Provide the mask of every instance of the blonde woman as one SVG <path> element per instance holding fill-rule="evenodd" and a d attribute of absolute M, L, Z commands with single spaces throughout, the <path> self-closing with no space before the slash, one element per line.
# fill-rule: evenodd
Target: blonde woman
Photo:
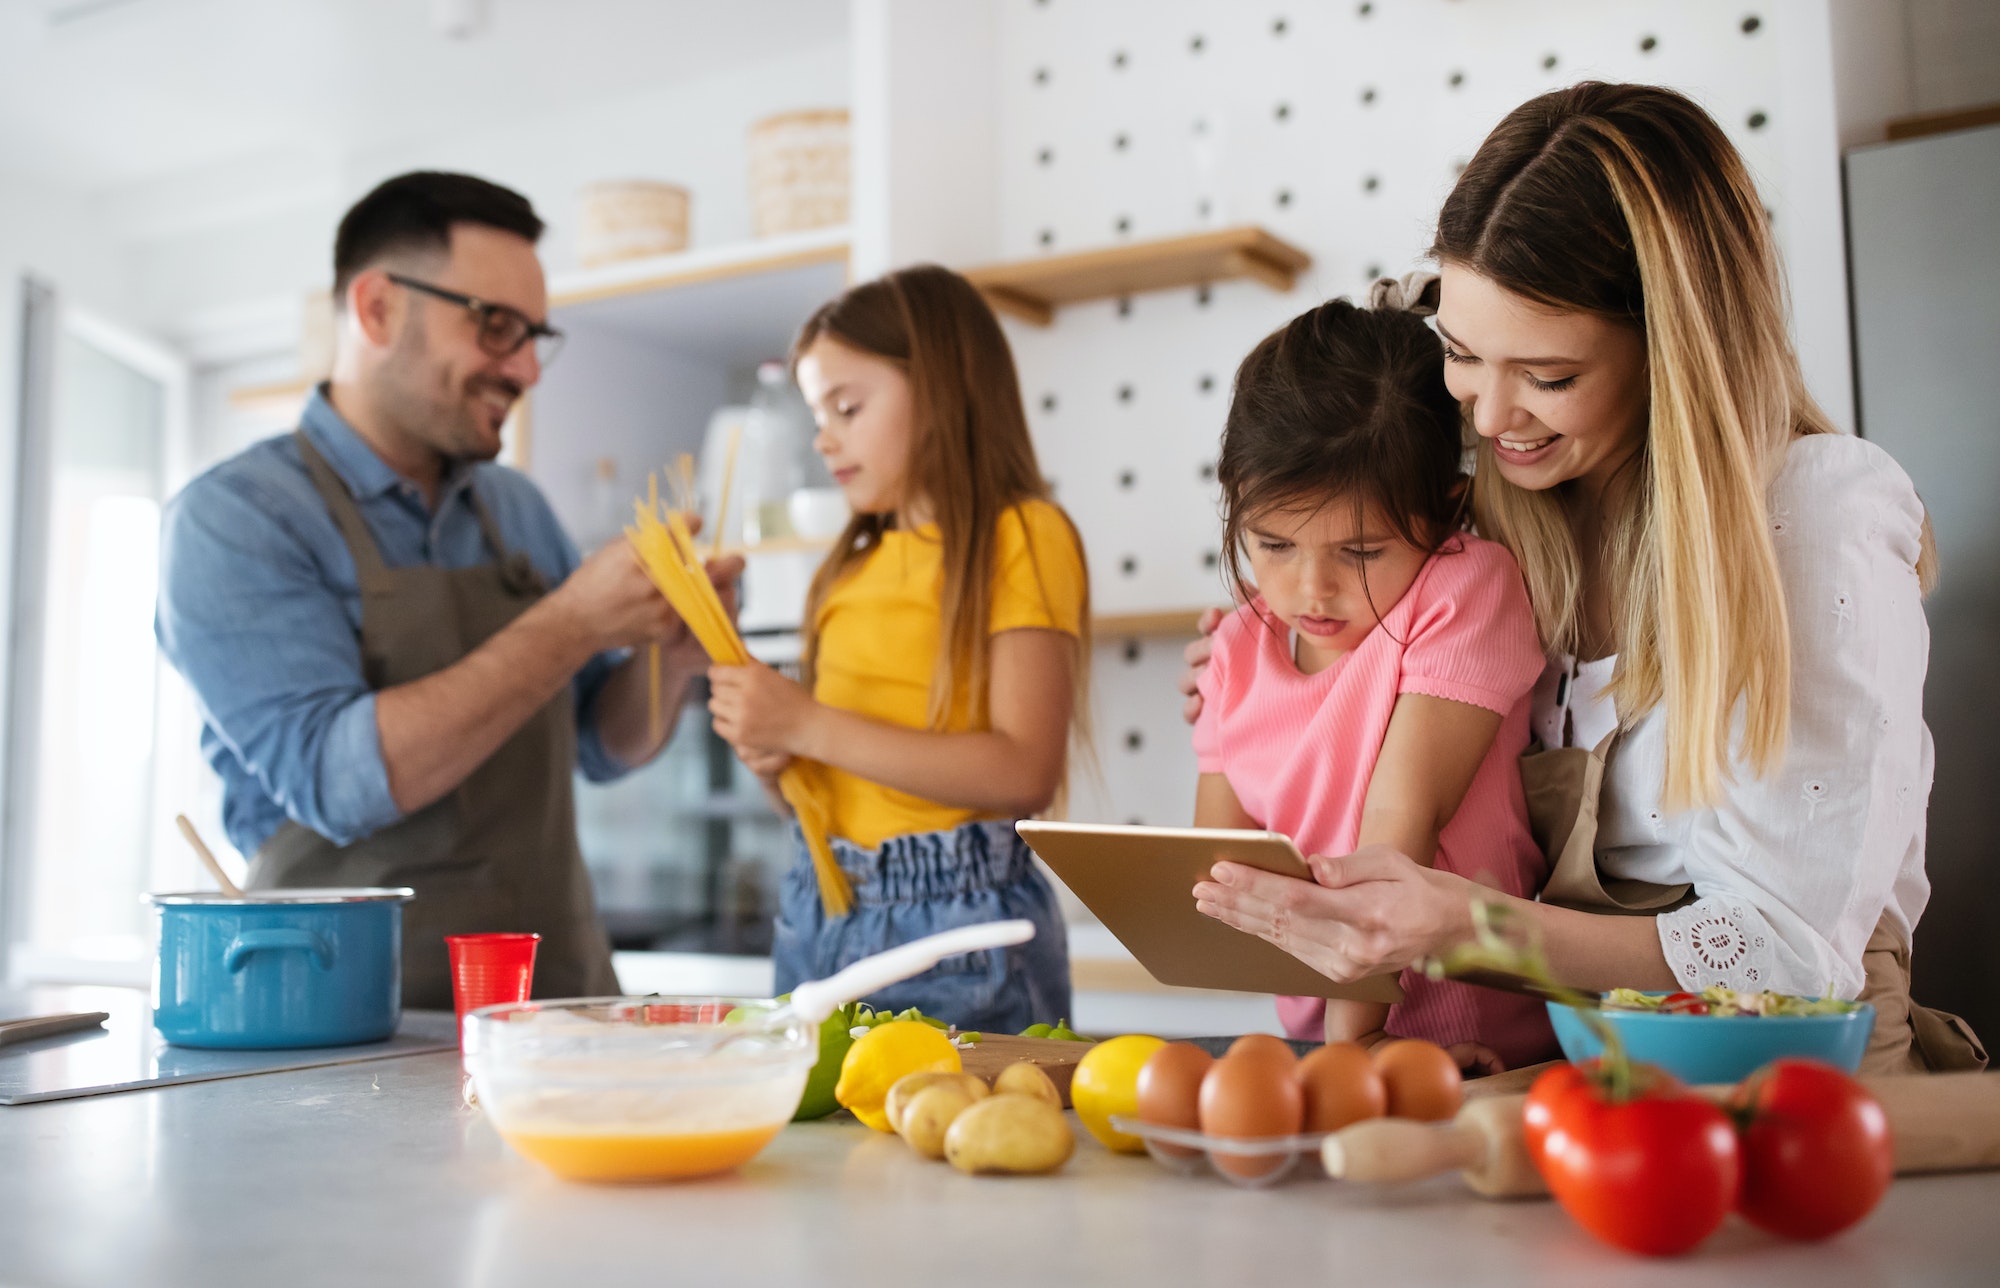
<path fill-rule="evenodd" d="M 1586 83 L 1536 98 L 1509 115 L 1486 140 L 1444 204 L 1433 252 L 1442 269 L 1437 317 L 1449 383 L 1478 439 L 1474 513 L 1480 532 L 1509 546 L 1523 568 L 1550 664 L 1531 702 L 1542 753 L 1523 760 L 1523 784 L 1554 871 L 1540 901 L 1511 900 L 1540 929 L 1553 969 L 1574 986 L 1696 990 L 1710 985 L 1870 999 L 1878 1011 L 1869 1069 L 1968 1067 L 1985 1059 L 1963 1022 L 1909 1003 L 1910 937 L 1929 895 L 1923 853 L 1933 745 L 1920 713 L 1929 639 L 1920 599 L 1936 572 L 1924 509 L 1903 471 L 1876 446 L 1835 432 L 1805 389 L 1786 331 L 1780 272 L 1766 214 L 1740 156 L 1699 106 L 1664 88 Z M 1474 885 L 1379 846 L 1312 862 L 1317 885 L 1223 864 L 1193 891 L 1201 911 L 1272 942 L 1339 980 L 1405 967 L 1468 937 Z"/>

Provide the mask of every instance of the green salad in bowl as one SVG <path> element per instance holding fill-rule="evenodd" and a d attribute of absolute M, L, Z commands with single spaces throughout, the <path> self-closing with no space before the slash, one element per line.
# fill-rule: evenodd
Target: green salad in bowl
<path fill-rule="evenodd" d="M 1602 997 L 1602 1006 L 1608 1010 L 1723 1017 L 1736 1016 L 1788 1016 L 1843 1015 L 1858 1011 L 1862 1003 L 1834 998 L 1811 998 L 1771 991 L 1743 992 L 1717 985 L 1699 992 L 1650 993 L 1627 988 L 1612 989 Z"/>

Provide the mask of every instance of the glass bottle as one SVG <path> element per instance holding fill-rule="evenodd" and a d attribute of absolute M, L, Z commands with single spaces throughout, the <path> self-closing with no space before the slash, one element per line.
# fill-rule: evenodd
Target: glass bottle
<path fill-rule="evenodd" d="M 794 536 L 787 505 L 793 492 L 825 476 L 812 444 L 816 429 L 809 409 L 793 383 L 785 363 L 767 360 L 757 368 L 757 384 L 746 420 L 741 467 L 745 469 L 744 500 L 745 544 L 755 545 Z"/>

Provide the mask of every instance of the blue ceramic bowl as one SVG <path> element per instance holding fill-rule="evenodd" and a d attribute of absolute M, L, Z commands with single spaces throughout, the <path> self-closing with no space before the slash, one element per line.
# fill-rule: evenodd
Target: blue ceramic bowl
<path fill-rule="evenodd" d="M 1735 1083 L 1774 1059 L 1791 1056 L 1817 1058 L 1853 1074 L 1862 1060 L 1874 1022 L 1873 1006 L 1865 1004 L 1846 1014 L 1791 1016 L 1703 1016 L 1606 1009 L 1599 1014 L 1618 1031 L 1632 1059 L 1658 1066 L 1690 1085 Z M 1564 1055 L 1574 1063 L 1602 1055 L 1602 1044 L 1571 1007 L 1551 1002 L 1547 1010 Z"/>

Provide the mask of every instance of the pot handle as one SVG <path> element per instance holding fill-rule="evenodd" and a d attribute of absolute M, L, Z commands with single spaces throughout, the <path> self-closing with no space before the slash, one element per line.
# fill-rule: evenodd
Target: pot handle
<path fill-rule="evenodd" d="M 240 933 L 226 949 L 224 963 L 230 974 L 240 973 L 248 963 L 248 958 L 257 952 L 280 951 L 304 951 L 309 954 L 315 966 L 322 971 L 331 969 L 334 954 L 330 945 L 319 935 L 307 930 L 280 928 L 251 930 Z"/>

